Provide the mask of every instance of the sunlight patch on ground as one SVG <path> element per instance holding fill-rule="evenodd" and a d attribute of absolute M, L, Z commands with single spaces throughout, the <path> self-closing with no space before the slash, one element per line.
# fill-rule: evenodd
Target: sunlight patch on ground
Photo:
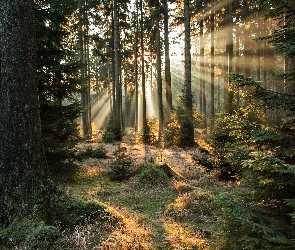
<path fill-rule="evenodd" d="M 197 249 L 210 249 L 206 239 L 202 238 L 204 237 L 198 233 L 196 233 L 194 229 L 188 224 L 184 224 L 176 223 L 176 222 L 172 220 L 167 219 L 163 222 L 163 226 L 165 230 L 167 235 L 166 240 L 170 242 L 170 244 L 173 248 L 174 249 L 192 249 L 192 247 L 197 247 Z"/>
<path fill-rule="evenodd" d="M 112 249 L 117 250 L 126 249 L 152 249 L 151 238 L 152 234 L 149 228 L 138 221 L 134 215 L 130 214 L 126 211 L 117 207 L 112 206 L 102 202 L 98 203 L 108 210 L 108 212 L 120 220 L 117 226 L 108 238 L 108 239 L 103 242 L 99 249 Z"/>

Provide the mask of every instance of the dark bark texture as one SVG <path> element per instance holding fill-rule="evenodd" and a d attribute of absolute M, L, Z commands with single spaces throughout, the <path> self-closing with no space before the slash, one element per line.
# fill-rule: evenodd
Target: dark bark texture
<path fill-rule="evenodd" d="M 0 77 L 0 185 L 1 189 L 0 194 L 0 217 L 2 226 L 7 226 L 16 215 L 23 212 L 33 211 L 44 185 L 44 178 L 46 167 L 46 163 L 43 149 L 41 141 L 41 125 L 40 121 L 36 75 L 36 47 L 35 30 L 34 1 L 15 0 L 15 1 L 0 0 L 0 43 L 1 55 L 0 59 L 1 63 Z"/>

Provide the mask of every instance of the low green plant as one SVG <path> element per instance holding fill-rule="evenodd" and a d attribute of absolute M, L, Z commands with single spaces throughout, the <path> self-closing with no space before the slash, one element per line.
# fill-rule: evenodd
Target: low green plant
<path fill-rule="evenodd" d="M 171 115 L 171 120 L 169 124 L 168 124 L 164 134 L 165 144 L 167 147 L 176 146 L 182 147 L 191 146 L 195 146 L 196 144 L 195 139 L 194 141 L 194 136 L 192 136 L 191 131 L 195 131 L 193 129 L 201 124 L 201 117 L 199 113 L 193 111 L 193 114 L 190 115 L 186 113 L 184 108 L 180 105 Z"/>
<path fill-rule="evenodd" d="M 123 145 L 119 145 L 118 149 L 114 151 L 115 161 L 110 165 L 110 169 L 108 173 L 109 176 L 112 181 L 121 181 L 126 180 L 132 175 L 132 171 L 134 166 L 134 162 L 132 158 L 127 154 L 127 148 Z"/>
<path fill-rule="evenodd" d="M 119 120 L 117 118 L 113 112 L 109 117 L 106 127 L 106 128 L 103 134 L 102 141 L 106 143 L 111 143 L 117 141 L 121 141 L 122 139 L 123 134 Z"/>
<path fill-rule="evenodd" d="M 215 201 L 219 205 L 225 216 L 222 221 L 218 221 L 220 225 L 223 225 L 223 229 L 225 233 L 225 242 L 221 247 L 224 249 L 274 249 L 279 250 L 294 249 L 295 245 L 294 241 L 291 239 L 294 237 L 294 233 L 289 226 L 284 223 L 284 221 L 279 221 L 272 218 L 269 214 L 265 215 L 265 211 L 257 206 L 253 205 L 247 206 L 237 199 L 225 193 L 221 193 Z"/>
<path fill-rule="evenodd" d="M 158 127 L 159 121 L 154 117 L 149 117 L 148 116 L 147 121 L 145 126 L 143 126 L 140 137 L 142 142 L 145 144 L 152 145 L 157 145 L 159 141 L 158 132 Z"/>
<path fill-rule="evenodd" d="M 44 200 L 42 204 L 34 208 L 34 218 L 38 218 L 46 223 L 46 225 L 58 225 L 62 228 L 66 228 L 68 229 L 73 228 L 77 225 L 83 224 L 87 219 L 100 219 L 101 215 L 105 215 L 105 209 L 96 202 L 89 202 L 77 199 L 69 195 L 62 190 L 55 187 L 53 187 L 51 191 L 49 199 Z"/>
<path fill-rule="evenodd" d="M 199 147 L 197 151 L 192 155 L 192 159 L 197 163 L 202 166 L 206 168 L 207 169 L 213 169 L 214 167 L 210 157 L 212 157 L 211 156 L 207 150 L 201 147 Z"/>
<path fill-rule="evenodd" d="M 166 170 L 167 172 L 167 167 L 162 167 L 165 165 L 157 165 L 153 163 L 147 162 L 141 164 L 138 168 L 136 172 L 138 174 L 139 180 L 139 184 L 141 185 L 148 186 L 163 185 L 167 185 L 169 178 L 165 171 Z M 170 175 L 170 172 L 167 173 Z"/>
<path fill-rule="evenodd" d="M 29 249 L 27 250 L 44 249 L 53 250 L 60 249 L 67 250 L 73 249 L 71 244 L 62 233 L 59 228 L 54 226 L 46 225 L 42 222 L 25 219 L 20 221 L 16 220 L 7 228 L 0 230 L 0 242 L 2 247 L 7 247 L 7 249 Z"/>
<path fill-rule="evenodd" d="M 106 158 L 107 156 L 107 152 L 106 148 L 102 146 L 95 147 L 88 146 L 90 147 L 86 147 L 84 150 L 80 151 L 77 155 L 78 159 L 82 160 L 86 158 L 98 158 L 96 159 Z"/>

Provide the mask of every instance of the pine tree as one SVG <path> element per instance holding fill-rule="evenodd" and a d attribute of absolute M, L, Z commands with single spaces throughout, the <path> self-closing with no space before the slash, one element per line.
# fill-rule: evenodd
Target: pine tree
<path fill-rule="evenodd" d="M 0 72 L 1 76 L 0 81 L 0 184 L 1 188 L 0 197 L 0 212 L 1 226 L 8 226 L 16 217 L 24 215 L 33 215 L 34 209 L 49 198 L 46 191 L 47 185 L 47 165 L 42 144 L 41 127 L 37 86 L 36 47 L 35 14 L 34 16 L 34 1 L 3 1 L 0 1 L 0 31 L 1 65 Z"/>

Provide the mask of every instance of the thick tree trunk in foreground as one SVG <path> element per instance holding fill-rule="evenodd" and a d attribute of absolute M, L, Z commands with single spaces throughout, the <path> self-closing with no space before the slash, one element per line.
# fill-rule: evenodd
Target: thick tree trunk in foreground
<path fill-rule="evenodd" d="M 41 141 L 41 125 L 40 121 L 36 75 L 36 51 L 35 32 L 34 1 L 24 1 L 18 0 L 12 1 L 0 0 L 0 77 L 0 185 L 1 189 L 0 194 L 0 212 L 1 226 L 7 226 L 16 215 L 32 213 L 35 206 L 41 198 L 41 192 L 45 191 L 46 163 L 43 148 Z"/>

